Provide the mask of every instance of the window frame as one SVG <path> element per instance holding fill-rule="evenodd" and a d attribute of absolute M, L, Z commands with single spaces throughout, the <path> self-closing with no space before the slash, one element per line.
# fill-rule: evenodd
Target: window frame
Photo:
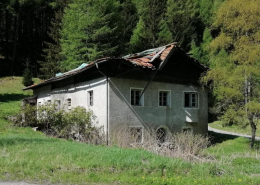
<path fill-rule="evenodd" d="M 72 99 L 71 98 L 67 98 L 67 109 L 70 110 L 71 110 L 72 106 Z"/>
<path fill-rule="evenodd" d="M 144 139 L 144 127 L 142 126 L 129 126 L 129 137 L 131 137 L 131 129 L 136 128 L 137 129 L 141 129 L 141 142 L 135 142 L 138 143 L 143 143 Z"/>
<path fill-rule="evenodd" d="M 183 108 L 186 109 L 199 109 L 199 92 L 197 91 L 183 91 Z M 185 105 L 185 95 L 188 94 L 189 94 L 189 105 L 187 108 Z M 196 102 L 196 106 L 193 107 L 192 104 L 192 94 L 195 94 L 197 98 L 194 100 L 196 100 L 195 104 Z"/>
<path fill-rule="evenodd" d="M 138 105 L 133 105 L 132 102 L 132 91 L 140 91 L 140 93 L 142 93 L 144 89 L 142 88 L 130 87 L 130 104 L 131 106 L 140 107 L 144 107 L 144 93 L 142 96 L 140 100 L 139 101 L 140 104 Z"/>
<path fill-rule="evenodd" d="M 87 93 L 87 103 L 88 107 L 93 107 L 94 105 L 94 91 L 92 90 L 88 90 Z M 91 93 L 93 94 L 90 94 Z"/>
<path fill-rule="evenodd" d="M 171 107 L 171 90 L 169 90 L 159 89 L 158 92 L 158 106 L 161 107 Z M 166 100 L 166 105 L 160 105 L 160 92 L 166 92 L 167 93 Z"/>

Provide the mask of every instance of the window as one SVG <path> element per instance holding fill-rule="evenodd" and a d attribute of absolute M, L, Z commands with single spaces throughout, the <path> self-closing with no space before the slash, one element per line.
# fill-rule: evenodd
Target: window
<path fill-rule="evenodd" d="M 156 140 L 160 143 L 164 143 L 166 141 L 166 137 L 167 133 L 166 129 L 162 128 L 158 128 L 156 132 Z"/>
<path fill-rule="evenodd" d="M 143 94 L 141 98 L 142 89 L 131 89 L 131 105 L 138 106 L 143 106 Z"/>
<path fill-rule="evenodd" d="M 159 106 L 170 106 L 170 91 L 159 91 Z"/>
<path fill-rule="evenodd" d="M 56 110 L 59 111 L 61 110 L 61 101 L 59 100 L 55 100 L 55 102 Z"/>
<path fill-rule="evenodd" d="M 186 126 L 184 127 L 182 127 L 183 134 L 184 133 L 192 133 L 193 131 L 192 127 Z"/>
<path fill-rule="evenodd" d="M 187 108 L 198 108 L 198 93 L 196 92 L 185 92 L 184 95 L 184 107 Z"/>
<path fill-rule="evenodd" d="M 93 90 L 89 91 L 88 92 L 88 106 L 93 106 L 94 102 L 93 101 Z"/>
<path fill-rule="evenodd" d="M 130 143 L 142 143 L 143 133 L 143 128 L 141 127 L 130 127 Z"/>
<path fill-rule="evenodd" d="M 71 98 L 68 98 L 67 101 L 68 110 L 72 109 L 71 108 Z"/>

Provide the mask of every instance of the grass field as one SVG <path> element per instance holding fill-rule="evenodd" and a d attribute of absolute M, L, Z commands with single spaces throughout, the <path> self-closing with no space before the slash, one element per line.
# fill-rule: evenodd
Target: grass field
<path fill-rule="evenodd" d="M 227 131 L 232 132 L 243 134 L 251 135 L 251 129 L 250 125 L 249 125 L 244 128 L 243 128 L 240 126 L 233 125 L 231 126 L 225 126 L 225 127 L 223 126 L 221 121 L 216 121 L 214 122 L 209 124 L 209 126 L 213 128 Z M 256 131 L 256 136 L 259 137 L 260 137 L 259 123 Z"/>
<path fill-rule="evenodd" d="M 115 147 L 95 146 L 59 139 L 47 137 L 41 133 L 33 131 L 31 128 L 18 128 L 13 126 L 5 117 L 16 114 L 19 110 L 20 100 L 25 97 L 31 95 L 32 92 L 22 92 L 21 78 L 16 77 L 14 78 L 0 78 L 0 180 L 20 180 L 45 184 L 50 183 L 75 184 L 163 184 L 174 184 L 178 185 L 201 184 L 209 185 L 244 184 L 260 184 L 260 169 L 259 150 L 256 149 L 252 150 L 248 147 L 248 140 L 243 138 L 237 138 L 224 135 L 214 135 L 216 144 L 204 151 L 204 155 L 210 159 L 210 162 L 192 162 L 159 156 L 141 149 L 127 149 Z"/>

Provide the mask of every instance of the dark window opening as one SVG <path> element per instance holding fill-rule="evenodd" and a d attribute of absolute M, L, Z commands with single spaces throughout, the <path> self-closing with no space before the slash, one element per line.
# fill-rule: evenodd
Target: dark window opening
<path fill-rule="evenodd" d="M 137 106 L 141 106 L 142 105 L 141 98 L 141 92 L 143 91 L 135 89 L 131 89 L 131 105 Z"/>
<path fill-rule="evenodd" d="M 93 101 L 93 91 L 88 91 L 88 104 L 89 106 L 93 106 L 94 102 Z"/>
<path fill-rule="evenodd" d="M 159 94 L 159 106 L 169 106 L 169 92 L 165 91 L 160 91 Z"/>
<path fill-rule="evenodd" d="M 141 143 L 142 141 L 142 128 L 140 127 L 131 127 L 130 130 L 130 142 L 133 143 Z"/>
<path fill-rule="evenodd" d="M 166 140 L 166 134 L 167 134 L 165 129 L 163 128 L 159 128 L 156 132 L 156 140 L 160 143 L 164 143 Z"/>
<path fill-rule="evenodd" d="M 185 92 L 184 97 L 184 107 L 189 108 L 197 108 L 198 106 L 198 93 L 192 92 Z"/>

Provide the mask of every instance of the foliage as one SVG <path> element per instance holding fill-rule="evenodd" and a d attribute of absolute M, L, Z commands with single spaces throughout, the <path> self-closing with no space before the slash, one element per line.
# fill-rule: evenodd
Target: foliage
<path fill-rule="evenodd" d="M 160 33 L 162 30 L 162 26 L 165 26 L 164 21 L 166 9 L 166 0 L 147 0 L 140 4 L 139 6 L 139 10 L 140 14 L 139 21 L 136 28 L 133 33 L 130 43 L 133 52 L 136 52 L 151 48 L 154 48 L 160 46 L 160 45 L 169 43 L 169 42 L 159 38 L 162 37 L 162 33 Z M 166 42 L 167 43 L 162 43 L 162 42 Z"/>
<path fill-rule="evenodd" d="M 238 115 L 242 119 L 247 119 L 244 124 L 250 123 L 252 132 L 251 148 L 254 144 L 257 120 L 260 114 L 259 91 L 259 85 L 260 67 L 259 63 L 260 59 L 257 53 L 260 50 L 259 39 L 260 32 L 258 28 L 260 25 L 257 20 L 260 16 L 257 11 L 260 9 L 260 2 L 252 0 L 243 1 L 229 0 L 222 4 L 216 16 L 215 24 L 213 25 L 221 30 L 220 34 L 211 43 L 212 53 L 219 62 L 214 62 L 214 68 L 208 72 L 206 76 L 201 80 L 204 82 L 212 82 L 211 86 L 218 101 L 225 102 L 225 107 L 223 107 L 224 118 L 228 118 L 231 111 L 236 112 L 236 118 Z M 222 60 L 220 53 L 228 53 L 228 60 Z M 241 110 L 244 110 L 244 114 L 241 114 Z"/>
<path fill-rule="evenodd" d="M 199 35 L 198 33 L 198 29 L 195 29 L 200 27 L 199 12 L 199 8 L 198 3 L 194 0 L 189 0 L 185 1 L 179 0 L 168 0 L 167 5 L 166 21 L 167 23 L 172 36 L 172 40 L 179 43 L 180 46 L 186 50 L 189 50 L 190 46 L 192 40 L 197 40 Z"/>
<path fill-rule="evenodd" d="M 69 70 L 75 68 L 81 64 L 85 62 L 91 62 L 99 58 L 110 56 L 119 56 L 118 47 L 120 43 L 119 35 L 123 35 L 119 32 L 122 31 L 119 26 L 121 18 L 120 13 L 120 3 L 116 0 L 107 0 L 105 1 L 101 0 L 95 1 L 91 0 L 85 1 L 79 0 L 75 0 L 65 11 L 64 17 L 62 21 L 61 39 L 62 53 L 64 57 L 62 61 L 61 66 L 63 70 Z"/>
<path fill-rule="evenodd" d="M 61 26 L 61 21 L 63 17 L 65 7 L 67 6 L 70 1 L 71 0 L 62 0 L 60 1 L 54 5 L 55 11 L 55 16 L 52 20 L 51 23 L 50 30 L 48 33 L 48 35 L 52 41 L 50 42 L 44 42 L 46 46 L 47 47 L 43 49 L 45 61 L 40 61 L 39 63 L 41 66 L 40 70 L 42 74 L 38 76 L 42 79 L 47 79 L 53 77 L 56 73 L 60 72 L 60 62 L 62 58 L 61 53 L 60 55 L 61 49 L 60 40 L 61 36 L 60 32 Z"/>
<path fill-rule="evenodd" d="M 26 69 L 24 71 L 22 84 L 25 86 L 29 86 L 33 84 L 33 82 L 32 78 L 33 78 L 31 73 L 30 66 L 29 62 L 27 61 L 26 65 Z"/>
<path fill-rule="evenodd" d="M 248 139 L 243 138 L 229 139 L 207 149 L 204 153 L 212 155 L 218 160 L 208 163 L 202 163 L 186 161 L 174 158 L 160 156 L 141 149 L 129 149 L 110 146 L 111 147 L 89 145 L 45 136 L 40 132 L 36 132 L 29 128 L 14 127 L 9 121 L 3 118 L 8 115 L 15 115 L 19 110 L 20 102 L 25 96 L 32 95 L 31 91 L 22 91 L 22 79 L 17 77 L 0 78 L 1 87 L 0 90 L 0 141 L 0 179 L 8 181 L 26 181 L 47 184 L 91 184 L 95 183 L 102 184 L 113 184 L 117 183 L 126 184 L 176 184 L 180 185 L 191 184 L 248 184 L 254 185 L 259 184 L 259 177 L 252 175 L 260 173 L 258 158 L 259 150 L 250 150 L 248 147 Z M 223 138 L 223 135 L 215 137 Z"/>
<path fill-rule="evenodd" d="M 78 107 L 74 108 L 68 112 L 65 112 L 64 109 L 58 110 L 56 103 L 48 103 L 38 106 L 31 106 L 27 104 L 23 106 L 21 112 L 17 115 L 17 119 L 15 123 L 17 126 L 28 127 L 37 127 L 37 129 L 42 131 L 48 135 L 56 136 L 62 138 L 71 139 L 75 139 L 81 142 L 90 142 L 88 143 L 97 142 L 94 140 L 98 138 L 102 140 L 99 143 L 103 142 L 102 139 L 102 130 L 94 127 L 93 125 L 95 120 L 95 117 L 92 111 L 88 111 L 83 107 Z"/>

